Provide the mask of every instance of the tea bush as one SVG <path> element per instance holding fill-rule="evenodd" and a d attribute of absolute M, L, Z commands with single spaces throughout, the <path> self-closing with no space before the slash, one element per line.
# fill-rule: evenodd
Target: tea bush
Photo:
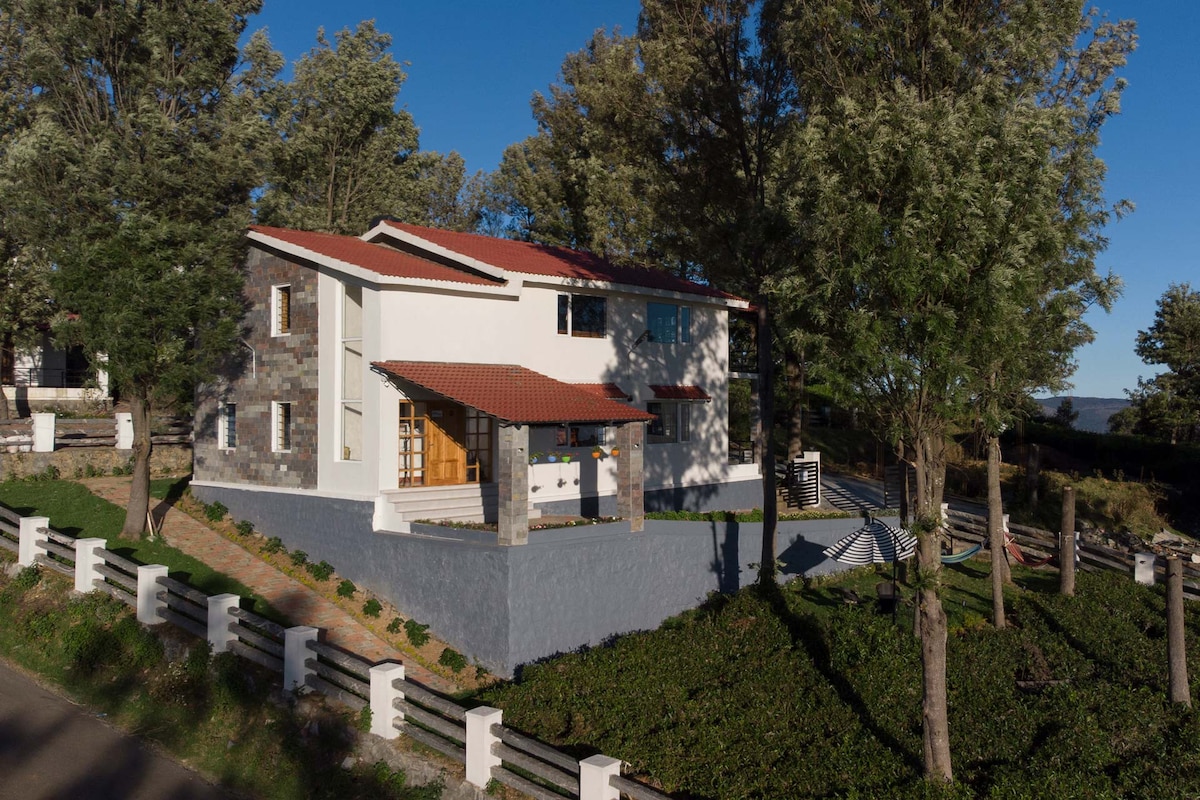
<path fill-rule="evenodd" d="M 206 504 L 204 508 L 205 517 L 212 522 L 218 522 L 222 520 L 228 512 L 228 508 L 223 504 L 218 501 L 210 504 Z"/>
<path fill-rule="evenodd" d="M 414 647 L 423 647 L 429 640 L 431 636 L 427 633 L 429 626 L 418 623 L 414 619 L 409 619 L 404 624 L 404 629 L 408 640 Z"/>
<path fill-rule="evenodd" d="M 316 563 L 309 562 L 305 566 L 306 571 L 315 579 L 319 581 L 327 581 L 332 575 L 335 569 L 326 561 L 323 560 Z"/>
<path fill-rule="evenodd" d="M 351 581 L 347 579 L 340 582 L 336 590 L 336 594 L 340 597 L 349 599 L 353 597 L 356 591 L 356 585 Z"/>

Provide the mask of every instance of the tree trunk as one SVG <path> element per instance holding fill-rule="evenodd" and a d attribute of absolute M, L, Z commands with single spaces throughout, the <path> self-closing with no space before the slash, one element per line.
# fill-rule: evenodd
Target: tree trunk
<path fill-rule="evenodd" d="M 918 505 L 916 512 L 918 535 L 918 570 L 921 578 L 917 612 L 923 675 L 923 735 L 925 776 L 928 781 L 952 782 L 953 776 L 949 737 L 947 682 L 947 622 L 940 598 L 941 561 L 938 544 L 942 523 L 940 504 L 944 491 L 945 461 L 945 441 L 940 431 L 935 434 L 925 434 L 917 440 L 916 462 Z"/>
<path fill-rule="evenodd" d="M 806 379 L 803 353 L 798 353 L 789 345 L 785 350 L 785 363 L 788 391 L 788 430 L 787 459 L 789 463 L 803 455 L 803 421 L 805 405 L 805 389 Z"/>
<path fill-rule="evenodd" d="M 4 421 L 6 422 L 10 420 L 10 414 L 8 400 L 2 384 L 0 384 L 0 421 Z"/>
<path fill-rule="evenodd" d="M 1003 590 L 1005 584 L 1012 581 L 1005 554 L 1003 523 L 1003 512 L 1000 481 L 1001 450 L 998 436 L 990 433 L 987 436 L 987 462 L 988 538 L 991 551 L 991 584 L 994 626 L 998 629 L 1003 629 L 1006 625 Z"/>
<path fill-rule="evenodd" d="M 149 400 L 135 393 L 130 399 L 130 403 L 133 428 L 133 463 L 132 480 L 126 518 L 121 535 L 128 538 L 144 536 L 146 532 L 146 524 L 149 508 L 150 461 L 151 449 L 151 417 Z"/>
<path fill-rule="evenodd" d="M 760 467 L 762 471 L 763 499 L 763 519 L 761 563 L 759 569 L 759 583 L 764 587 L 774 586 L 776 569 L 776 551 L 775 542 L 778 516 L 776 486 L 774 439 L 774 397 L 772 343 L 767 299 L 761 296 L 757 298 L 757 366 L 760 390 L 759 395 L 760 428 L 759 437 Z"/>

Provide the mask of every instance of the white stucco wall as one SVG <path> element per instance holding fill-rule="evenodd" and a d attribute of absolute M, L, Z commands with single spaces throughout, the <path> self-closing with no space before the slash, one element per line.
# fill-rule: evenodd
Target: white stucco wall
<path fill-rule="evenodd" d="M 646 489 L 723 482 L 747 472 L 728 466 L 727 307 L 696 298 L 662 293 L 610 292 L 535 282 L 528 275 L 518 294 L 479 294 L 462 285 L 460 292 L 369 284 L 363 288 L 364 449 L 362 462 L 341 460 L 338 379 L 341 368 L 341 274 L 325 270 L 320 277 L 320 340 L 318 365 L 321 389 L 318 470 L 319 490 L 366 498 L 396 487 L 399 391 L 368 367 L 372 361 L 399 360 L 518 364 L 568 383 L 615 383 L 633 396 L 631 403 L 642 410 L 654 399 L 650 384 L 697 384 L 714 398 L 710 403 L 691 403 L 691 442 L 646 445 Z M 539 465 L 530 475 L 534 501 L 615 492 L 615 463 L 612 459 L 592 460 L 589 447 L 576 449 L 577 461 L 570 465 Z M 561 292 L 607 296 L 607 335 L 600 339 L 557 334 L 558 296 Z M 691 307 L 691 343 L 634 342 L 647 329 L 646 305 L 649 300 Z M 549 450 L 552 431 L 534 430 L 530 450 Z"/>

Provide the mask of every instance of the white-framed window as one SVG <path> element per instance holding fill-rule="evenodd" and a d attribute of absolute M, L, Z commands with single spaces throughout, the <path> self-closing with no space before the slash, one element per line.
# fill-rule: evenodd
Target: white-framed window
<path fill-rule="evenodd" d="M 272 287 L 271 309 L 272 317 L 272 335 L 277 336 L 289 335 L 291 331 L 291 285 L 277 285 Z"/>
<path fill-rule="evenodd" d="M 237 445 L 237 403 L 222 402 L 219 406 L 218 415 L 218 446 L 222 449 L 235 449 Z"/>
<path fill-rule="evenodd" d="M 691 415 L 691 404 L 687 402 L 663 401 L 652 401 L 647 403 L 647 411 L 656 417 L 649 425 L 647 432 L 647 442 L 653 444 L 673 443 L 690 441 L 692 424 Z"/>
<path fill-rule="evenodd" d="M 341 447 L 342 461 L 361 461 L 363 454 L 363 335 L 363 298 L 362 287 L 343 284 L 342 320 L 341 421 Z"/>
<path fill-rule="evenodd" d="M 588 338 L 604 338 L 607 333 L 607 298 L 601 296 L 572 294 L 559 294 L 557 310 L 557 332 L 561 335 Z"/>
<path fill-rule="evenodd" d="M 293 408 L 291 402 L 272 402 L 272 428 L 273 432 L 272 447 L 273 452 L 290 452 L 292 448 L 293 434 Z"/>

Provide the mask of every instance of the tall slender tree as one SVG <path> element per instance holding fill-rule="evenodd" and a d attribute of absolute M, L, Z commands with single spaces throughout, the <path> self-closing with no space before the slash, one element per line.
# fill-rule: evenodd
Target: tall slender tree
<path fill-rule="evenodd" d="M 806 173 L 801 221 L 812 241 L 814 263 L 825 279 L 840 364 L 832 377 L 848 399 L 873 412 L 889 439 L 899 441 L 916 468 L 916 528 L 918 535 L 918 627 L 921 638 L 925 769 L 930 780 L 952 781 L 946 678 L 946 621 L 940 598 L 939 534 L 949 425 L 970 416 L 977 399 L 989 393 L 995 405 L 1012 384 L 1042 380 L 1015 361 L 995 358 L 1007 337 L 1021 336 L 1035 352 L 1061 348 L 1063 336 L 1040 342 L 1035 334 L 1072 328 L 1101 283 L 1093 268 L 1110 212 L 1102 200 L 1103 166 L 1095 154 L 1099 121 L 1116 111 L 1120 85 L 1111 79 L 1133 45 L 1132 27 L 1085 15 L 1078 1 L 930 3 L 919 0 L 879 0 L 867 3 L 790 0 L 783 18 L 806 120 L 803 150 Z"/>
<path fill-rule="evenodd" d="M 1200 440 L 1200 293 L 1185 283 L 1171 285 L 1158 301 L 1153 325 L 1137 334 L 1135 352 L 1146 364 L 1162 364 L 1166 370 L 1149 381 L 1139 381 L 1139 391 L 1133 395 L 1134 405 L 1148 418 L 1152 419 L 1155 432 L 1173 443 Z"/>
<path fill-rule="evenodd" d="M 259 10 L 260 0 L 2 0 L 0 7 L 20 32 L 17 59 L 33 90 L 24 105 L 32 123 L 8 147 L 1 192 L 22 241 L 43 248 L 53 260 L 57 297 L 63 306 L 78 315 L 67 331 L 94 360 L 102 360 L 115 390 L 130 403 L 134 426 L 133 486 L 123 533 L 134 536 L 145 530 L 148 507 L 151 408 L 190 395 L 192 383 L 208 374 L 234 344 L 242 308 L 240 262 L 241 232 L 249 220 L 249 194 L 258 177 L 250 153 L 261 139 L 261 125 L 238 100 L 234 90 L 239 59 L 238 41 L 249 15 Z"/>

